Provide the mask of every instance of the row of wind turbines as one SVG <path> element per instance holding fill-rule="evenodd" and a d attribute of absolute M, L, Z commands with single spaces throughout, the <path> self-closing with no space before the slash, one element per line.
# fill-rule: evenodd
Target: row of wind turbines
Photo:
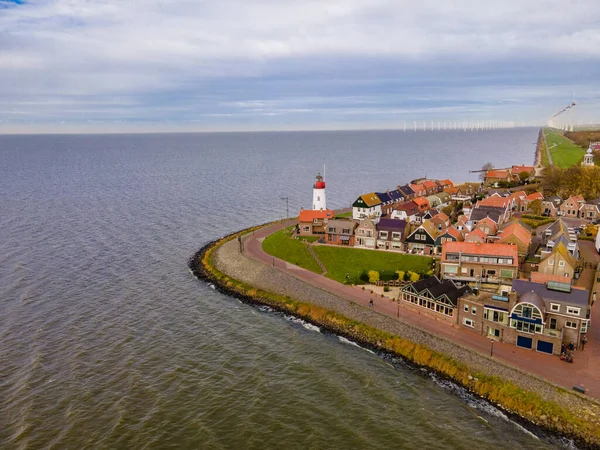
<path fill-rule="evenodd" d="M 574 131 L 575 113 L 576 102 L 572 99 L 571 103 L 566 106 L 554 114 L 548 121 L 548 127 L 556 128 L 565 131 Z"/>
<path fill-rule="evenodd" d="M 407 127 L 407 122 L 404 120 L 403 129 L 405 131 L 418 131 L 418 129 L 425 131 L 429 130 L 433 131 L 437 129 L 438 131 L 445 130 L 455 130 L 470 131 L 487 130 L 511 128 L 517 127 L 514 121 L 479 120 L 475 121 L 437 121 L 437 127 L 435 121 L 430 121 L 429 127 L 426 121 L 422 121 L 422 127 L 418 127 L 419 123 L 417 121 L 413 121 L 412 126 Z"/>

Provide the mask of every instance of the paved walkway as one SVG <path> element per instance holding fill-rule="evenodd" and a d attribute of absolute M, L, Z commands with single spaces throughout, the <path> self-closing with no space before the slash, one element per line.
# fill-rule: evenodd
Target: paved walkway
<path fill-rule="evenodd" d="M 492 342 L 486 337 L 461 327 L 454 327 L 400 306 L 392 300 L 374 296 L 358 287 L 344 285 L 325 277 L 303 269 L 267 254 L 262 249 L 262 242 L 265 237 L 281 229 L 296 224 L 293 219 L 263 228 L 245 237 L 244 250 L 246 256 L 276 268 L 331 293 L 347 299 L 369 308 L 369 299 L 374 298 L 374 310 L 389 317 L 395 317 L 431 333 L 459 343 L 463 346 L 483 354 L 490 354 Z M 552 356 L 520 348 L 506 343 L 494 342 L 493 347 L 493 357 L 508 364 L 539 376 L 568 389 L 576 386 L 584 388 L 588 396 L 600 399 L 600 325 L 597 329 L 591 328 L 585 351 L 576 351 L 573 364 L 563 362 L 556 356 Z M 592 314 L 593 323 L 600 323 L 599 307 L 595 304 Z"/>

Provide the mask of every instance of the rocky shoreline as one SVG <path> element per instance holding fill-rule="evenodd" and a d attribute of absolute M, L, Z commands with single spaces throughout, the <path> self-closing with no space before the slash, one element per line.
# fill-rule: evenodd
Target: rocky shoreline
<path fill-rule="evenodd" d="M 600 433 L 582 429 L 581 418 L 589 422 L 593 429 L 600 426 L 600 406 L 596 402 L 555 386 L 547 381 L 426 332 L 410 324 L 384 316 L 314 286 L 288 274 L 249 258 L 240 253 L 239 245 L 235 239 L 261 227 L 260 226 L 230 235 L 202 247 L 191 259 L 189 265 L 195 276 L 204 281 L 211 283 L 221 292 L 253 305 L 267 305 L 272 308 L 298 317 L 335 334 L 343 336 L 379 353 L 402 358 L 409 363 L 433 371 L 439 376 L 460 385 L 472 394 L 485 399 L 534 432 L 545 432 L 574 440 L 579 448 L 600 448 Z M 494 386 L 499 379 L 504 380 L 503 384 L 509 384 L 524 394 L 536 393 L 537 397 L 531 405 L 507 405 L 501 394 L 503 386 Z M 400 348 L 401 344 L 410 349 L 410 354 Z M 560 408 L 564 414 L 559 414 L 556 408 Z M 401 342 L 397 344 L 390 336 Z M 515 395 L 514 388 L 509 397 Z M 428 351 L 428 357 L 421 356 Z"/>

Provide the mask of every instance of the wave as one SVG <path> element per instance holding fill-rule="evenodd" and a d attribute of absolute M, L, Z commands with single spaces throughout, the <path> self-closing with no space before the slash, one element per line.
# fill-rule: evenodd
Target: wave
<path fill-rule="evenodd" d="M 361 346 L 355 342 L 348 339 L 342 336 L 337 336 L 339 341 L 344 344 L 351 345 L 361 349 L 368 352 L 372 354 L 374 354 L 376 353 L 367 348 Z"/>

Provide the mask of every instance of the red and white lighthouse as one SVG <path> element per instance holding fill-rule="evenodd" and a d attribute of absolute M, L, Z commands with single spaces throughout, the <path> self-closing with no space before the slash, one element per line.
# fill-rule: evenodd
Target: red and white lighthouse
<path fill-rule="evenodd" d="M 325 182 L 323 178 L 319 173 L 316 178 L 316 181 L 313 187 L 313 210 L 327 210 L 326 203 L 326 186 Z"/>

